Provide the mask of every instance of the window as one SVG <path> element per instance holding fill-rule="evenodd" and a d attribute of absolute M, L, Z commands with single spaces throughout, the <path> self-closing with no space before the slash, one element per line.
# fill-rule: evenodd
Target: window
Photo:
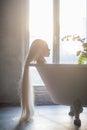
<path fill-rule="evenodd" d="M 60 0 L 60 16 L 59 14 L 60 18 L 60 44 L 59 49 L 60 53 L 60 57 L 59 57 L 60 59 L 59 63 L 70 64 L 77 64 L 78 58 L 76 55 L 76 52 L 82 48 L 82 46 L 81 42 L 75 41 L 69 40 L 71 41 L 66 42 L 65 40 L 65 42 L 63 41 L 62 43 L 61 38 L 68 35 L 75 35 L 79 36 L 78 35 L 83 38 L 86 38 L 86 10 L 86 0 Z"/>
<path fill-rule="evenodd" d="M 40 38 L 46 40 L 51 51 L 50 53 L 50 57 L 46 59 L 48 63 L 52 63 L 52 53 L 53 55 L 52 50 L 53 50 L 52 48 L 53 44 L 52 46 L 53 38 L 53 1 L 51 0 L 30 0 L 30 28 L 29 26 L 30 30 L 30 44 L 36 39 Z M 33 73 L 31 73 L 33 78 L 32 84 L 33 83 L 35 85 L 42 85 L 44 84 L 39 75 L 36 69 L 37 68 L 32 68 Z"/>
<path fill-rule="evenodd" d="M 84 38 L 87 38 L 87 26 L 86 24 L 87 20 L 86 7 L 87 5 L 86 0 L 30 0 L 30 22 L 30 45 L 35 38 L 41 38 L 47 41 L 50 49 L 51 50 L 51 54 L 49 58 L 47 58 L 47 62 L 50 63 L 55 62 L 53 63 L 66 64 L 77 64 L 78 57 L 76 55 L 76 51 L 77 51 L 81 48 L 81 44 L 79 41 L 79 43 L 71 41 L 64 41 L 60 40 L 65 36 L 70 35 L 78 35 Z M 33 79 L 34 79 L 33 82 L 35 85 L 38 84 L 43 84 L 43 83 L 37 71 L 33 67 L 33 74 L 37 74 L 36 75 L 32 75 Z M 36 76 L 37 75 L 39 76 Z"/>

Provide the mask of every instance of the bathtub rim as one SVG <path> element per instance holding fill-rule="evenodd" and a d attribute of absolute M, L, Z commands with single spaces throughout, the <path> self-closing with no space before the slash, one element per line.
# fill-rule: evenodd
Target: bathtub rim
<path fill-rule="evenodd" d="M 77 67 L 82 68 L 87 68 L 87 64 L 59 64 L 55 63 L 45 64 L 31 64 L 33 63 L 29 64 L 29 67 L 45 67 L 49 66 L 50 67 L 54 66 L 57 67 L 55 66 L 64 67 L 70 67 L 68 68 L 72 67 L 70 68 L 75 67 L 79 68 Z"/>

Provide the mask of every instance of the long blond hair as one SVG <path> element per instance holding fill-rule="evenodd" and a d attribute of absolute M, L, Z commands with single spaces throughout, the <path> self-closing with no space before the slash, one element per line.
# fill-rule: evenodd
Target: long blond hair
<path fill-rule="evenodd" d="M 40 56 L 42 51 L 47 45 L 47 43 L 43 40 L 39 39 L 35 39 L 37 40 L 34 40 L 29 50 L 29 52 L 24 65 L 23 70 L 22 85 L 22 93 L 21 100 L 22 112 L 20 122 L 29 121 L 30 121 L 34 113 L 34 100 L 33 89 L 30 83 L 30 74 L 29 70 L 30 71 L 29 67 L 29 63 L 32 61 L 37 61 L 39 56 Z"/>
<path fill-rule="evenodd" d="M 30 48 L 28 57 L 27 60 L 29 64 L 31 61 L 37 61 L 39 57 L 41 54 L 41 53 L 46 46 L 47 46 L 47 42 L 45 40 L 39 39 L 37 39 L 33 41 Z"/>

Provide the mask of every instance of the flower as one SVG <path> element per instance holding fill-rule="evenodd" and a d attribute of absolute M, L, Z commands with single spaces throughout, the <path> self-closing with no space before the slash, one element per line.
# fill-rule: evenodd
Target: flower
<path fill-rule="evenodd" d="M 63 42 L 64 40 L 68 41 L 72 40 L 73 41 L 78 41 L 82 43 L 82 47 L 83 49 L 82 50 L 78 50 L 76 53 L 77 56 L 79 56 L 78 60 L 78 64 L 85 64 L 86 61 L 87 63 L 87 42 L 85 38 L 81 38 L 80 36 L 75 34 L 76 35 L 68 35 L 63 37 L 62 40 Z"/>

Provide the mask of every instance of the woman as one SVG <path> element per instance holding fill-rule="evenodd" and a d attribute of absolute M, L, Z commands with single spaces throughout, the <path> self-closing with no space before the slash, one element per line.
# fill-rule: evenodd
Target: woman
<path fill-rule="evenodd" d="M 41 39 L 38 39 L 34 40 L 30 48 L 29 53 L 26 60 L 24 68 L 23 76 L 22 89 L 21 103 L 22 107 L 22 113 L 21 117 L 20 122 L 29 121 L 31 120 L 34 113 L 34 103 L 33 92 L 32 88 L 30 84 L 30 77 L 29 68 L 29 64 L 33 62 L 33 63 L 42 64 L 46 63 L 45 57 L 48 57 L 50 54 L 50 49 L 48 47 L 47 42 Z"/>
<path fill-rule="evenodd" d="M 30 49 L 27 61 L 29 62 L 27 63 L 31 63 L 33 61 L 35 63 L 39 63 L 37 64 L 42 63 L 46 63 L 46 61 L 44 57 L 48 57 L 50 54 L 50 49 L 49 49 L 47 44 L 46 41 L 40 39 L 36 39 L 32 44 L 30 48 Z"/>

